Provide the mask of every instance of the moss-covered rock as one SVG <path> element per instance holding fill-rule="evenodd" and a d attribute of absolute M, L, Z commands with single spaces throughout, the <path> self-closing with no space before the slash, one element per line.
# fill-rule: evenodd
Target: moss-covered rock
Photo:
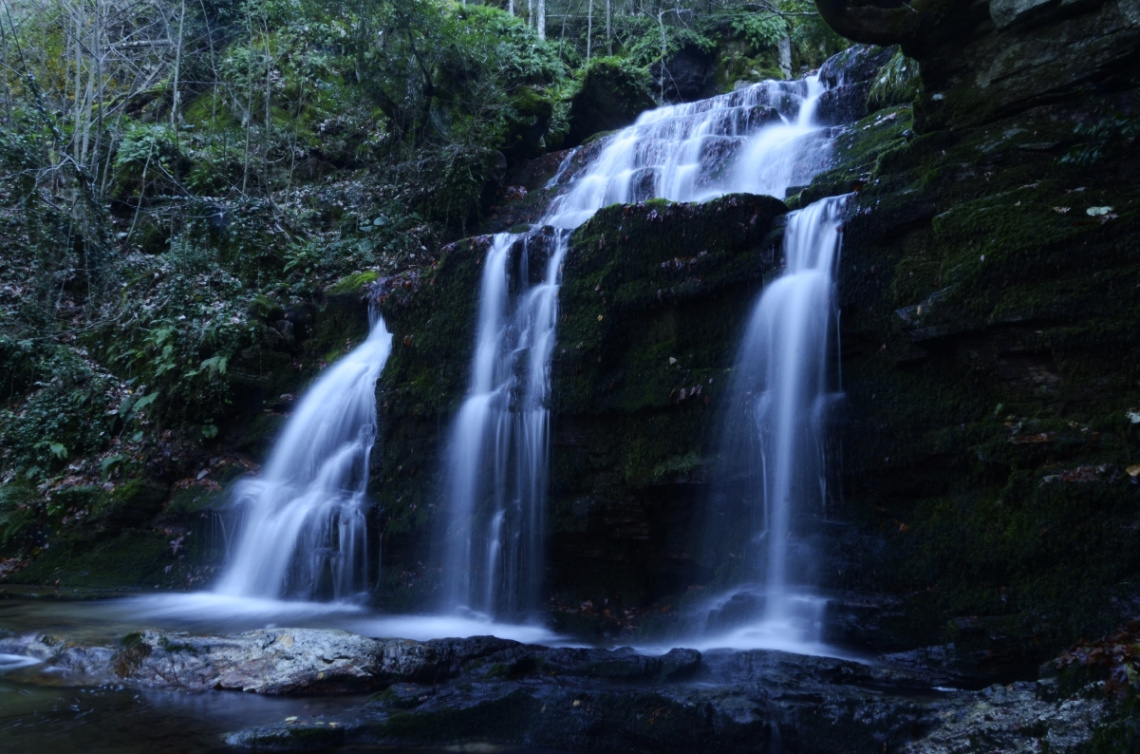
<path fill-rule="evenodd" d="M 860 189 L 849 205 L 839 282 L 846 399 L 842 428 L 847 515 L 859 523 L 863 536 L 852 538 L 830 585 L 904 595 L 903 620 L 874 642 L 954 641 L 963 668 L 997 677 L 1026 677 L 1043 658 L 1082 636 L 1106 631 L 1120 621 L 1136 591 L 1140 521 L 1131 469 L 1140 451 L 1140 438 L 1126 414 L 1140 403 L 1139 299 L 1135 276 L 1140 208 L 1135 147 L 1118 151 L 1116 162 L 1082 166 L 1067 159 L 1088 105 L 1046 107 L 979 128 L 906 137 L 904 108 L 878 112 L 840 138 L 840 166 L 801 194 L 828 193 L 847 179 Z M 1107 96 L 1097 107 L 1128 106 L 1135 94 Z"/>
<path fill-rule="evenodd" d="M 783 203 L 769 197 L 733 195 L 702 205 L 651 203 L 604 208 L 574 234 L 564 265 L 559 326 L 552 371 L 551 576 L 556 594 L 575 605 L 587 598 L 617 606 L 641 605 L 702 579 L 704 566 L 690 556 L 688 538 L 709 446 L 740 327 L 765 275 L 776 263 Z"/>
<path fill-rule="evenodd" d="M 99 541 L 68 535 L 55 538 L 33 563 L 8 579 L 15 583 L 38 584 L 52 584 L 57 582 L 62 587 L 78 587 L 135 589 L 174 585 L 171 574 L 177 556 L 172 550 L 171 541 L 176 538 L 162 531 L 126 530 L 109 539 Z"/>
<path fill-rule="evenodd" d="M 114 531 L 127 528 L 135 528 L 151 520 L 161 509 L 169 491 L 168 487 L 143 479 L 132 479 L 115 487 L 111 493 L 103 497 L 94 508 L 93 515 L 106 529 Z"/>
<path fill-rule="evenodd" d="M 701 205 L 653 203 L 607 207 L 573 234 L 563 267 L 559 322 L 552 369 L 551 576 L 562 597 L 603 599 L 621 592 L 622 599 L 637 605 L 691 581 L 697 567 L 685 556 L 682 531 L 694 503 L 691 480 L 700 474 L 707 453 L 706 436 L 731 359 L 739 324 L 774 260 L 784 203 L 769 197 L 734 195 Z M 482 268 L 492 239 L 480 237 L 450 245 L 435 266 L 384 281 L 373 290 L 396 340 L 379 388 L 383 444 L 375 462 L 371 491 L 383 510 L 386 598 L 406 600 L 425 585 L 429 533 L 441 503 L 437 486 L 443 442 L 467 388 Z M 532 241 L 525 253 L 543 255 L 546 245 Z M 543 269 L 532 258 L 529 269 Z"/>
<path fill-rule="evenodd" d="M 651 79 L 646 71 L 632 67 L 617 58 L 601 58 L 592 62 L 583 75 L 581 87 L 571 100 L 570 111 L 570 129 L 563 147 L 576 146 L 595 133 L 620 128 L 632 123 L 642 111 L 654 107 L 655 103 L 650 93 Z"/>
<path fill-rule="evenodd" d="M 466 391 L 476 323 L 479 281 L 491 237 L 481 236 L 448 245 L 435 264 L 384 280 L 374 286 L 376 300 L 393 336 L 393 350 L 378 384 L 378 406 L 382 436 L 374 455 L 369 491 L 383 511 L 383 575 L 389 599 L 406 600 L 405 607 L 421 596 L 416 585 L 422 586 L 421 571 L 427 559 L 433 510 L 437 507 L 437 480 L 447 428 Z"/>

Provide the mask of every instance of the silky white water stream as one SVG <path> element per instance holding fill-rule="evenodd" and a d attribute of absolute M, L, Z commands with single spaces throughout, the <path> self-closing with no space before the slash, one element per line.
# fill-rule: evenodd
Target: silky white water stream
<path fill-rule="evenodd" d="M 790 185 L 805 183 L 827 163 L 831 133 L 813 123 L 812 114 L 822 89 L 815 78 L 791 82 L 764 82 L 733 93 L 693 103 L 660 108 L 643 114 L 633 125 L 608 138 L 587 164 L 572 173 L 570 154 L 556 174 L 566 187 L 554 200 L 535 230 L 522 234 L 496 234 L 485 259 L 468 395 L 452 426 L 446 452 L 443 485 L 447 513 L 438 539 L 443 585 L 440 608 L 444 612 L 520 620 L 535 613 L 542 584 L 549 435 L 549 371 L 557 318 L 557 294 L 570 232 L 608 204 L 663 198 L 675 201 L 704 201 L 733 191 L 783 196 Z M 542 264 L 541 276 L 531 271 Z"/>
<path fill-rule="evenodd" d="M 370 454 L 377 434 L 375 383 L 391 352 L 392 337 L 381 318 L 377 317 L 366 340 L 326 371 L 308 390 L 290 417 L 260 476 L 240 481 L 233 492 L 234 505 L 239 514 L 237 534 L 228 563 L 214 590 L 221 595 L 272 600 L 281 598 L 351 600 L 366 591 L 377 553 L 370 552 L 365 517 L 366 490 Z"/>

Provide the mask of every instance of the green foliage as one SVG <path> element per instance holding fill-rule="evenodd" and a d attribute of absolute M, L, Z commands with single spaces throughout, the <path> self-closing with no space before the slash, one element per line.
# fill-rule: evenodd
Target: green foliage
<path fill-rule="evenodd" d="M 33 488 L 17 481 L 0 486 L 0 549 L 7 552 L 18 551 L 31 542 L 37 526 L 37 513 L 36 504 L 38 496 Z"/>
<path fill-rule="evenodd" d="M 4 365 L 0 373 L 0 400 L 22 392 L 29 387 L 38 374 L 38 361 L 41 350 L 36 341 L 29 339 L 18 339 L 8 335 L 0 335 L 0 364 Z"/>
<path fill-rule="evenodd" d="M 802 68 L 817 68 L 829 57 L 847 48 L 851 43 L 833 31 L 815 11 L 814 3 L 809 0 L 785 0 L 781 5 L 787 10 L 796 14 L 790 36 L 795 56 Z"/>
<path fill-rule="evenodd" d="M 667 60 L 685 48 L 695 48 L 703 52 L 710 53 L 716 49 L 717 43 L 714 38 L 694 28 L 680 25 L 666 26 L 664 51 L 662 47 L 662 39 L 660 27 L 656 19 L 645 17 L 630 20 L 625 31 L 625 60 L 634 67 L 646 67 L 662 59 Z"/>
<path fill-rule="evenodd" d="M 113 421 L 107 414 L 107 394 L 114 384 L 113 379 L 80 351 L 62 346 L 48 348 L 35 363 L 35 381 L 33 390 L 8 407 L 0 409 L 0 457 L 5 465 L 19 468 L 26 479 L 39 479 L 61 468 L 69 457 L 99 451 L 111 440 Z"/>
<path fill-rule="evenodd" d="M 754 49 L 758 50 L 777 45 L 781 39 L 787 38 L 789 30 L 787 22 L 780 16 L 770 13 L 746 13 L 733 16 L 731 23 L 732 30 L 741 37 Z"/>
<path fill-rule="evenodd" d="M 1130 145 L 1134 145 L 1136 140 L 1140 135 L 1140 117 L 1115 113 L 1092 121 L 1078 124 L 1073 132 L 1081 141 L 1061 158 L 1059 162 L 1085 167 L 1104 161 L 1117 155 Z"/>
<path fill-rule="evenodd" d="M 143 412 L 166 423 L 210 423 L 225 416 L 233 391 L 229 366 L 243 350 L 261 342 L 263 325 L 249 317 L 240 301 L 241 283 L 221 270 L 207 271 L 193 267 L 179 269 L 172 255 L 168 255 L 164 279 L 150 292 L 152 297 L 165 296 L 140 317 L 109 351 L 110 363 L 140 386 L 118 405 L 117 412 L 124 422 L 140 419 Z"/>

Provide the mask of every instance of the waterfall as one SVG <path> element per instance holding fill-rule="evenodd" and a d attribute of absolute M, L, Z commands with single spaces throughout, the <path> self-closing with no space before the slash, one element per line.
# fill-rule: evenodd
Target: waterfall
<path fill-rule="evenodd" d="M 826 441 L 829 410 L 841 395 L 828 358 L 835 349 L 834 273 L 840 249 L 842 212 L 848 196 L 826 198 L 789 215 L 783 243 L 784 272 L 766 287 L 754 306 L 735 361 L 721 443 L 721 457 L 713 513 L 721 519 L 711 527 L 710 538 L 719 549 L 734 539 L 730 531 L 737 531 L 737 586 L 698 607 L 698 631 L 713 643 L 805 648 L 817 647 L 824 601 L 811 593 L 813 555 L 806 522 L 825 516 L 827 499 Z"/>
<path fill-rule="evenodd" d="M 541 581 L 547 461 L 549 445 L 547 400 L 561 262 L 567 246 L 567 232 L 558 230 L 553 237 L 538 233 L 520 236 L 505 233 L 496 236 L 484 262 L 476 346 L 468 395 L 451 429 L 446 486 L 450 507 L 448 543 L 444 558 L 446 608 L 462 607 L 480 613 L 519 618 L 535 606 Z M 530 283 L 529 264 L 537 246 L 549 252 L 544 274 L 538 282 Z M 511 280 L 521 281 L 522 290 L 511 295 Z"/>
<path fill-rule="evenodd" d="M 392 338 L 382 318 L 377 317 L 366 340 L 325 372 L 307 392 L 285 426 L 260 477 L 243 480 L 234 488 L 233 503 L 240 516 L 238 533 L 229 563 L 214 590 L 219 594 L 240 597 L 311 599 L 315 598 L 350 599 L 366 591 L 379 554 L 369 552 L 366 522 L 366 491 L 370 453 L 377 434 L 375 384 L 391 352 Z"/>
<path fill-rule="evenodd" d="M 484 262 L 475 347 L 467 396 L 452 426 L 444 457 L 443 484 L 447 514 L 442 518 L 438 562 L 443 572 L 442 609 L 522 620 L 536 609 L 542 582 L 549 434 L 549 379 L 562 262 L 571 232 L 603 206 L 662 198 L 677 201 L 704 201 L 733 191 L 783 196 L 788 186 L 806 182 L 828 163 L 831 132 L 815 125 L 811 117 L 822 88 L 815 78 L 792 82 L 765 82 L 720 97 L 646 112 L 633 124 L 605 140 L 583 167 L 573 171 L 574 152 L 565 159 L 550 185 L 563 187 L 536 228 L 525 234 L 496 234 Z"/>

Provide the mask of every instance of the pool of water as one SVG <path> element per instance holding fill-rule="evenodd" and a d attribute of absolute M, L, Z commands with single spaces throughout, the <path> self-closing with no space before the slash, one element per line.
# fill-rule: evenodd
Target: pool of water
<path fill-rule="evenodd" d="M 77 687 L 45 667 L 18 656 L 0 654 L 0 750 L 6 754 L 143 754 L 205 754 L 242 751 L 225 745 L 224 735 L 241 728 L 338 713 L 363 702 L 364 696 L 268 697 L 236 692 L 191 692 L 144 690 L 117 685 Z M 53 634 L 81 643 L 112 645 L 128 633 L 148 628 L 218 634 L 275 626 L 341 628 L 368 636 L 425 639 L 492 634 L 532 643 L 558 643 L 558 637 L 542 627 L 496 624 L 476 616 L 393 616 L 374 613 L 349 604 L 293 603 L 226 598 L 208 593 L 149 595 L 94 599 L 92 594 L 50 594 L 46 597 L 11 597 L 0 599 L 0 634 Z M 484 744 L 467 744 L 444 749 L 402 748 L 352 745 L 328 750 L 340 752 L 388 752 L 394 754 L 440 754 L 459 751 L 516 754 L 558 754 L 534 749 Z"/>
<path fill-rule="evenodd" d="M 280 722 L 286 717 L 332 714 L 362 701 L 361 697 L 273 698 L 230 692 L 189 693 L 145 691 L 121 687 L 71 688 L 18 682 L 0 672 L 0 747 L 8 754 L 71 754 L 128 754 L 150 752 L 169 754 L 195 754 L 236 751 L 223 743 L 224 734 L 244 727 Z"/>

